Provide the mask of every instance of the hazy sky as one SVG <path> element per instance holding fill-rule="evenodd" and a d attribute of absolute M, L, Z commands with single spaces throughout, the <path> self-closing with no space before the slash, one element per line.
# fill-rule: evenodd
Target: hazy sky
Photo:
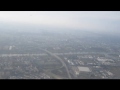
<path fill-rule="evenodd" d="M 120 32 L 120 12 L 118 11 L 0 11 L 0 21 L 6 21 L 4 22 L 14 23 L 12 24 L 19 22 L 17 23 L 29 24 L 30 26 L 32 25 L 36 25 L 40 26 L 42 25 L 48 27 L 55 27 L 60 28 L 60 27 L 64 28 L 79 29 L 79 30 L 84 29 L 92 31 L 113 32 Z"/>

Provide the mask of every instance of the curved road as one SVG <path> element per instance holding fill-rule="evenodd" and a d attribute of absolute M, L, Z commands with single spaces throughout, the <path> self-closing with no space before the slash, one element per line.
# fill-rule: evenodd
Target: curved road
<path fill-rule="evenodd" d="M 46 52 L 50 55 L 58 59 L 62 64 L 65 68 L 68 75 L 69 79 L 71 79 L 71 75 L 70 74 L 67 66 L 61 58 L 47 50 L 43 50 Z"/>

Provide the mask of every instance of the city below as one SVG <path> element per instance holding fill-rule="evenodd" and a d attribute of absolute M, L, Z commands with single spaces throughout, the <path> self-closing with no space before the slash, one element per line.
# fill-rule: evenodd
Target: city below
<path fill-rule="evenodd" d="M 0 79 L 120 79 L 120 41 L 119 37 L 112 36 L 93 33 L 85 31 L 79 31 L 75 30 L 71 31 L 53 31 L 55 32 L 44 30 L 41 30 L 33 32 L 15 31 L 1 31 L 0 36 Z"/>

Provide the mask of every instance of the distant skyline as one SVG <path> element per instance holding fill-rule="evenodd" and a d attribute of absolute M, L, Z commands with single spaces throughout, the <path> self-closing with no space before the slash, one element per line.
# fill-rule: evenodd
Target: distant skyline
<path fill-rule="evenodd" d="M 0 11 L 0 22 L 4 21 L 5 22 L 14 24 L 18 23 L 25 24 L 32 26 L 33 25 L 49 27 L 54 28 L 61 28 L 61 27 L 66 29 L 76 29 L 80 30 L 85 29 L 89 31 L 100 32 L 120 33 L 120 12 L 118 11 Z"/>

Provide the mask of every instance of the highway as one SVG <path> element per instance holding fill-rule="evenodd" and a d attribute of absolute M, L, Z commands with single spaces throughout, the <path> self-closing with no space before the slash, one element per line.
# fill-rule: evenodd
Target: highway
<path fill-rule="evenodd" d="M 43 54 L 45 53 L 41 54 L 0 54 L 0 57 L 8 57 L 19 56 L 17 57 L 22 56 L 44 56 L 48 54 Z"/>
<path fill-rule="evenodd" d="M 55 55 L 55 56 L 60 55 L 75 55 L 88 54 L 103 54 L 108 57 L 109 55 L 107 54 L 114 54 L 112 53 L 97 53 L 93 52 L 95 53 L 91 52 L 92 53 L 84 52 L 72 52 L 70 53 L 51 53 Z M 46 56 L 48 54 L 44 53 L 40 53 L 42 54 L 0 54 L 0 57 L 6 57 L 19 56 Z M 50 51 L 49 50 L 49 52 L 50 52 Z"/>
<path fill-rule="evenodd" d="M 65 68 L 68 75 L 69 79 L 71 79 L 71 75 L 70 74 L 67 66 L 62 59 L 53 53 L 49 52 L 48 50 L 44 50 L 45 52 L 59 60 Z"/>

